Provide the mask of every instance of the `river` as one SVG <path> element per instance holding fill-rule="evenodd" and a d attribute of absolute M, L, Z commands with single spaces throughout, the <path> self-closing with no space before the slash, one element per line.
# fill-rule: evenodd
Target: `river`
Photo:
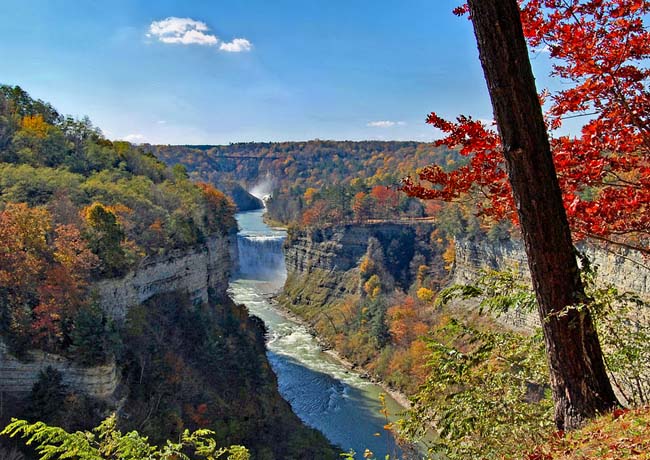
<path fill-rule="evenodd" d="M 335 358 L 324 352 L 306 327 L 291 319 L 279 309 L 270 298 L 270 294 L 280 289 L 286 276 L 282 246 L 285 236 L 284 231 L 269 228 L 262 220 L 263 210 L 237 214 L 240 231 L 238 238 L 240 266 L 239 273 L 231 282 L 230 291 L 234 300 L 247 306 L 250 313 L 262 319 L 268 330 L 268 357 L 272 367 L 277 376 L 280 393 L 291 405 L 294 411 L 306 424 L 319 430 L 332 442 L 347 451 L 352 449 L 358 453 L 357 458 L 362 458 L 364 450 L 368 447 L 381 460 L 389 453 L 393 459 L 397 452 L 394 440 L 389 432 L 383 430 L 387 421 L 381 413 L 380 394 L 384 393 L 383 389 L 349 370 Z M 392 419 L 403 409 L 393 398 L 386 394 L 386 406 Z"/>

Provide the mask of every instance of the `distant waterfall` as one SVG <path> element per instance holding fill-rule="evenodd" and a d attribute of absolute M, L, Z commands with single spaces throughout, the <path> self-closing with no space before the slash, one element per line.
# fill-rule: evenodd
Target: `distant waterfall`
<path fill-rule="evenodd" d="M 284 235 L 272 236 L 250 235 L 238 235 L 238 255 L 239 261 L 238 274 L 241 278 L 265 280 L 274 280 L 284 276 L 286 272 L 284 256 L 282 249 L 285 237 Z"/>

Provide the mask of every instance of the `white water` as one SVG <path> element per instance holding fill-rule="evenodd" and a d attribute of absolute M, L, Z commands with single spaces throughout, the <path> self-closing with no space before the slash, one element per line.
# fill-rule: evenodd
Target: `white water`
<path fill-rule="evenodd" d="M 234 300 L 247 306 L 251 314 L 260 317 L 265 323 L 268 330 L 268 358 L 278 379 L 280 393 L 291 405 L 295 413 L 307 424 L 319 430 L 331 441 L 347 451 L 353 449 L 358 453 L 357 458 L 362 458 L 365 448 L 371 449 L 382 460 L 387 453 L 395 459 L 396 447 L 391 435 L 382 428 L 388 422 L 380 413 L 379 395 L 384 392 L 380 387 L 347 370 L 339 361 L 322 351 L 315 339 L 305 327 L 286 317 L 269 299 L 269 295 L 280 288 L 286 275 L 281 248 L 285 232 L 271 229 L 262 222 L 263 210 L 237 214 L 240 230 L 239 238 L 240 274 L 231 282 L 230 289 Z M 403 410 L 388 394 L 386 400 L 388 411 L 394 415 Z"/>

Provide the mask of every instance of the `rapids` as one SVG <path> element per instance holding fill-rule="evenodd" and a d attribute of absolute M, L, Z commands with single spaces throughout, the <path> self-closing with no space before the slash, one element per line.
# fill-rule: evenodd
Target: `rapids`
<path fill-rule="evenodd" d="M 342 447 L 344 451 L 355 450 L 358 458 L 362 458 L 365 448 L 370 449 L 378 458 L 383 459 L 387 453 L 396 458 L 397 449 L 391 434 L 383 429 L 388 422 L 380 412 L 379 395 L 385 392 L 381 388 L 344 367 L 336 358 L 324 352 L 306 327 L 291 319 L 278 308 L 271 299 L 271 295 L 280 289 L 286 276 L 282 246 L 285 236 L 283 231 L 269 228 L 262 220 L 263 210 L 242 213 L 237 215 L 240 230 L 238 237 L 239 269 L 230 284 L 230 292 L 236 302 L 245 304 L 251 314 L 262 318 L 268 330 L 267 341 L 269 362 L 277 376 L 280 393 L 291 405 L 295 413 L 308 425 L 320 430 L 331 442 Z M 392 420 L 403 408 L 386 394 L 386 405 Z"/>

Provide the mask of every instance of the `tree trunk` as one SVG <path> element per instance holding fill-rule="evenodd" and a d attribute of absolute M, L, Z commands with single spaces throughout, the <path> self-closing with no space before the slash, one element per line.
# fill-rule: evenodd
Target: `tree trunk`
<path fill-rule="evenodd" d="M 606 373 L 600 345 L 590 313 L 586 310 L 565 309 L 569 306 L 585 303 L 586 299 L 578 268 L 575 252 L 550 149 L 548 138 L 536 89 L 520 18 L 520 11 L 516 0 L 469 0 L 469 6 L 481 60 L 502 142 L 510 182 L 512 187 L 520 222 L 544 334 L 552 389 L 555 405 L 555 422 L 559 430 L 578 428 L 587 419 L 610 409 L 618 404 Z"/>

